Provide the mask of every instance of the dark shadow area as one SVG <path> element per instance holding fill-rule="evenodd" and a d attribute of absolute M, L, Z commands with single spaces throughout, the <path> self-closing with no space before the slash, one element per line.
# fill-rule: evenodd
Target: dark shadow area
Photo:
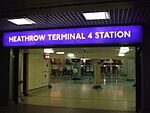
<path fill-rule="evenodd" d="M 29 105 L 12 105 L 10 106 L 1 106 L 0 109 L 0 113 L 136 113 L 134 112 L 130 112 L 116 111 L 100 110 L 90 109 L 86 109 L 74 108 L 58 107 L 45 106 Z"/>

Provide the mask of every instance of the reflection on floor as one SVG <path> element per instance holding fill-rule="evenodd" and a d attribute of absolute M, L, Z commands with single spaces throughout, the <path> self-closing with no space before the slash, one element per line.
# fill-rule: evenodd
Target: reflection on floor
<path fill-rule="evenodd" d="M 88 81 L 82 81 L 73 80 L 75 81 L 68 80 L 64 80 L 62 81 L 58 81 L 54 83 L 51 84 L 53 88 L 52 89 L 44 88 L 37 91 L 34 91 L 30 92 L 28 97 L 25 97 L 25 99 L 24 103 L 27 104 L 42 105 L 51 106 L 62 107 L 79 108 L 98 109 L 110 110 L 127 111 L 135 111 L 135 87 L 133 87 L 131 86 L 135 83 L 131 82 L 109 83 L 103 84 L 102 85 L 103 89 L 94 89 L 92 88 L 93 84 L 93 82 Z"/>

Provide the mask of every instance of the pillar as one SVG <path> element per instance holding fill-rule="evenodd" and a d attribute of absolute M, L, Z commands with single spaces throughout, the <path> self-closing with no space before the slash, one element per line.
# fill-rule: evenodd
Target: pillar
<path fill-rule="evenodd" d="M 93 88 L 95 89 L 102 88 L 101 85 L 101 68 L 99 67 L 101 67 L 99 63 L 99 60 L 95 60 L 97 59 L 93 60 L 94 62 L 94 84 Z"/>

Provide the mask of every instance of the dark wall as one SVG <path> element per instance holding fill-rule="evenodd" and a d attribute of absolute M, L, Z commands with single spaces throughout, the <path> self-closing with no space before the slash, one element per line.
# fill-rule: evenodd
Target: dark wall
<path fill-rule="evenodd" d="M 18 69 L 19 53 L 19 49 L 17 48 L 12 48 L 14 49 L 3 47 L 2 46 L 2 35 L 0 32 L 0 105 L 7 105 L 11 103 L 17 103 L 18 101 Z"/>
<path fill-rule="evenodd" d="M 150 113 L 150 28 L 146 27 L 148 28 L 143 28 L 143 46 L 142 50 L 143 48 L 142 55 L 143 58 L 142 59 L 142 68 L 143 66 L 142 70 L 143 74 L 142 75 L 142 109 L 143 113 Z"/>
<path fill-rule="evenodd" d="M 3 48 L 0 46 L 0 104 L 7 104 L 9 99 L 9 53 L 10 53 L 8 48 Z M 2 45 L 1 43 L 2 41 L 1 39 L 3 38 L 0 38 L 0 45 Z"/>

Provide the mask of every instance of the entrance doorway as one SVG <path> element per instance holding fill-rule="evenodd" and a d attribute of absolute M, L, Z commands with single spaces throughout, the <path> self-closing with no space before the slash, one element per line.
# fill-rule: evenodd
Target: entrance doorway
<path fill-rule="evenodd" d="M 136 64 L 135 60 L 136 58 L 135 51 L 135 47 L 129 47 L 129 51 L 125 52 L 124 56 L 119 55 L 120 51 L 121 51 L 121 47 L 80 47 L 76 48 L 51 48 L 53 53 L 44 53 L 44 48 L 33 49 L 29 49 L 26 51 L 27 55 L 26 66 L 26 77 L 23 77 L 23 74 L 19 77 L 21 81 L 26 81 L 26 89 L 20 87 L 19 92 L 20 96 L 24 89 L 28 95 L 23 97 L 23 101 L 19 100 L 21 103 L 30 104 L 40 105 L 55 106 L 67 107 L 80 108 L 103 109 L 108 110 L 131 111 L 135 111 L 136 107 L 136 91 L 135 87 L 136 75 L 136 68 L 135 70 Z M 23 53 L 20 52 L 20 58 Z M 97 88 L 93 86 L 102 86 Z M 21 62 L 20 65 L 24 66 Z"/>

